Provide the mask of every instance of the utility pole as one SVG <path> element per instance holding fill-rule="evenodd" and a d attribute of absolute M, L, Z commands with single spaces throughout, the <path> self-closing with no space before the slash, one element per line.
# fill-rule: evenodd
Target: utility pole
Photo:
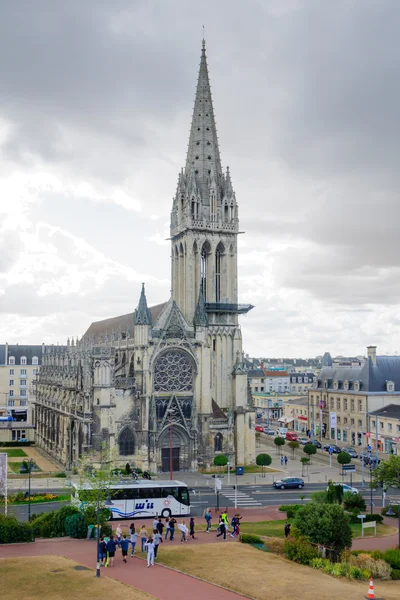
<path fill-rule="evenodd" d="M 312 416 L 311 433 L 311 438 L 313 445 L 314 443 L 314 433 L 315 423 L 314 406 L 314 402 L 312 402 Z"/>

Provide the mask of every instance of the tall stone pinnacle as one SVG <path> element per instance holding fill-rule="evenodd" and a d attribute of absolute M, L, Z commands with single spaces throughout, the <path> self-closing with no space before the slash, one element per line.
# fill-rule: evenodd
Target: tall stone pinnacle
<path fill-rule="evenodd" d="M 147 301 L 145 293 L 145 284 L 143 283 L 139 302 L 138 307 L 135 312 L 135 325 L 151 325 L 151 315 L 147 305 Z"/>

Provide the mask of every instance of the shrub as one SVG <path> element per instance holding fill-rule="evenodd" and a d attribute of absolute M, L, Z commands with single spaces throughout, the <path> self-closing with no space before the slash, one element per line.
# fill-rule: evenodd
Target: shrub
<path fill-rule="evenodd" d="M 311 503 L 297 511 L 294 523 L 295 527 L 299 529 L 303 536 L 308 536 L 311 542 L 322 545 L 340 553 L 343 549 L 351 546 L 352 536 L 348 515 L 346 515 L 341 507 L 335 504 L 328 504 L 322 505 Z"/>
<path fill-rule="evenodd" d="M 43 513 L 39 516 L 33 521 L 33 530 L 36 537 L 48 538 L 55 537 L 53 524 L 54 522 L 55 511 L 47 513 Z"/>
<path fill-rule="evenodd" d="M 311 560 L 310 565 L 312 568 L 320 570 L 324 570 L 326 568 L 331 565 L 329 559 L 319 557 Z"/>
<path fill-rule="evenodd" d="M 66 478 L 67 476 L 65 472 L 58 472 L 60 473 L 56 473 L 55 476 L 57 478 Z"/>
<path fill-rule="evenodd" d="M 369 573 L 370 572 L 361 570 L 359 567 L 354 566 L 350 568 L 350 570 L 349 574 L 350 578 L 358 580 L 368 580 L 370 577 Z"/>
<path fill-rule="evenodd" d="M 318 557 L 318 552 L 316 548 L 312 545 L 306 537 L 301 537 L 297 538 L 291 538 L 286 540 L 284 544 L 284 554 L 288 559 L 301 564 L 309 565 L 313 559 Z"/>
<path fill-rule="evenodd" d="M 371 556 L 376 560 L 384 560 L 384 554 L 382 551 L 378 550 L 375 550 L 371 552 Z"/>
<path fill-rule="evenodd" d="M 54 513 L 53 524 L 53 532 L 55 537 L 62 537 L 68 535 L 66 529 L 66 519 L 71 516 L 80 512 L 77 507 L 69 506 L 65 506 L 58 510 Z"/>
<path fill-rule="evenodd" d="M 214 457 L 214 466 L 226 466 L 229 461 L 228 462 L 228 457 L 227 457 L 224 455 L 218 455 Z"/>
<path fill-rule="evenodd" d="M 376 514 L 366 514 L 364 519 L 362 520 L 365 522 L 371 522 L 375 521 L 378 523 L 382 523 L 383 519 L 382 515 Z M 353 524 L 360 524 L 361 522 L 357 515 L 358 515 L 358 510 L 355 514 L 354 512 L 350 517 L 350 523 Z"/>
<path fill-rule="evenodd" d="M 259 536 L 252 534 L 240 534 L 239 539 L 241 543 L 252 544 L 259 544 L 263 545 L 263 541 Z"/>
<path fill-rule="evenodd" d="M 20 522 L 14 517 L 9 516 L 7 517 L 0 515 L 0 544 L 12 543 L 29 542 L 34 541 L 34 536 L 32 528 L 30 524 Z"/>
<path fill-rule="evenodd" d="M 400 550 L 390 549 L 391 550 L 387 550 L 384 554 L 384 558 L 390 565 L 393 569 L 400 569 Z"/>
<path fill-rule="evenodd" d="M 381 559 L 375 560 L 370 554 L 362 553 L 357 556 L 353 556 L 352 561 L 352 565 L 357 567 L 364 571 L 368 571 L 370 575 L 374 578 L 381 579 L 390 579 L 391 568 L 389 564 Z"/>
<path fill-rule="evenodd" d="M 287 518 L 290 519 L 295 517 L 297 510 L 299 510 L 303 506 L 295 504 L 297 505 L 282 505 L 279 507 L 279 511 L 284 512 L 287 514 Z"/>
<path fill-rule="evenodd" d="M 391 574 L 391 579 L 394 580 L 400 580 L 400 569 L 392 569 Z"/>
<path fill-rule="evenodd" d="M 321 491 L 313 492 L 311 495 L 311 500 L 313 503 L 320 504 L 326 504 L 330 503 L 330 500 L 329 500 L 327 491 L 323 490 L 325 491 Z"/>
<path fill-rule="evenodd" d="M 87 534 L 87 527 L 84 515 L 80 513 L 74 514 L 67 517 L 65 521 L 65 529 L 68 536 L 75 538 L 85 538 Z"/>
<path fill-rule="evenodd" d="M 345 510 L 352 511 L 356 510 L 359 511 L 366 511 L 366 503 L 363 497 L 360 493 L 354 494 L 350 492 L 345 492 L 343 498 L 343 506 Z"/>

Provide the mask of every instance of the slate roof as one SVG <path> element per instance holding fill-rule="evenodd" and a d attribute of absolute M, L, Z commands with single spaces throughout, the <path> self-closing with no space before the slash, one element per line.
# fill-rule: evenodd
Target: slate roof
<path fill-rule="evenodd" d="M 27 357 L 27 365 L 32 365 L 32 357 L 37 357 L 39 366 L 42 361 L 42 345 L 19 345 L 21 344 L 12 345 L 8 344 L 8 358 L 11 356 L 15 358 L 16 365 L 20 364 L 20 357 Z M 1 345 L 2 350 L 0 354 L 0 364 L 5 364 L 5 345 Z"/>
<path fill-rule="evenodd" d="M 215 401 L 216 400 L 212 399 L 212 407 L 213 417 L 217 419 L 227 419 L 227 415 L 226 415 Z"/>
<path fill-rule="evenodd" d="M 354 391 L 353 382 L 360 381 L 360 391 L 369 392 L 386 392 L 386 382 L 393 381 L 395 385 L 395 391 L 400 392 L 400 357 L 396 356 L 376 356 L 376 365 L 374 365 L 371 358 L 368 358 L 366 362 L 361 366 L 352 366 L 324 367 L 321 371 L 318 380 L 318 387 L 324 386 L 324 382 L 328 382 L 328 389 L 333 389 L 333 383 L 336 379 L 339 382 L 349 381 L 349 391 Z M 339 390 L 344 388 L 339 386 Z"/>
<path fill-rule="evenodd" d="M 113 330 L 116 332 L 121 331 L 125 332 L 128 330 L 133 333 L 134 325 L 134 321 L 135 313 L 133 312 L 128 314 L 98 321 L 91 324 L 83 337 L 86 338 L 102 336 L 111 334 Z M 163 309 L 166 305 L 166 303 L 162 303 L 149 308 L 152 322 L 155 322 Z"/>
<path fill-rule="evenodd" d="M 261 369 L 251 369 L 249 370 L 248 371 L 248 378 L 257 378 L 261 377 L 264 378 L 265 376 L 264 371 Z"/>
<path fill-rule="evenodd" d="M 382 408 L 377 410 L 370 413 L 372 415 L 379 415 L 383 417 L 383 418 L 396 419 L 400 420 L 400 405 L 392 404 L 388 404 L 390 405 L 385 406 Z M 384 413 L 385 411 L 385 414 L 381 414 Z"/>

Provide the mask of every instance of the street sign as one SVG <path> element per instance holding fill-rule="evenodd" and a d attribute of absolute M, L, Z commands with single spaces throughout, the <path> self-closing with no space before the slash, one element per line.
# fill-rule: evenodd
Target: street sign
<path fill-rule="evenodd" d="M 342 470 L 346 472 L 355 472 L 356 470 L 356 468 L 354 464 L 347 464 L 349 465 L 344 465 L 342 466 Z"/>
<path fill-rule="evenodd" d="M 370 437 L 371 433 L 370 435 L 370 432 L 366 432 L 365 436 L 366 434 L 366 437 Z"/>
<path fill-rule="evenodd" d="M 366 515 L 359 514 L 361 515 L 357 515 L 357 518 L 363 519 L 366 518 Z"/>

